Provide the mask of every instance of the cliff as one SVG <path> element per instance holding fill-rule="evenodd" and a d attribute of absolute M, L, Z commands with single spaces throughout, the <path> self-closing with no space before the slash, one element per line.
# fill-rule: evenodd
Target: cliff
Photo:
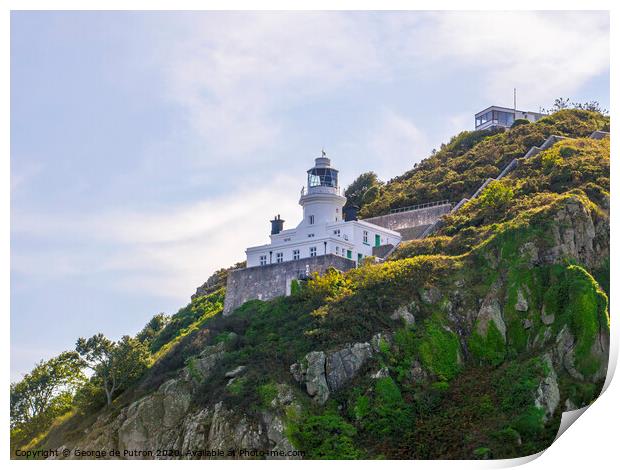
<path fill-rule="evenodd" d="M 533 145 L 540 144 L 551 132 L 569 137 L 519 165 L 511 174 L 451 215 L 433 236 L 403 244 L 386 263 L 368 264 L 345 273 L 330 271 L 305 283 L 289 297 L 247 302 L 223 318 L 222 272 L 181 310 L 150 345 L 156 360 L 140 380 L 117 397 L 112 407 L 82 408 L 36 443 L 36 447 L 66 450 L 75 459 L 77 449 L 93 452 L 117 448 L 120 458 L 505 458 L 531 454 L 546 448 L 554 439 L 563 411 L 587 405 L 597 398 L 606 374 L 609 338 L 608 293 L 609 265 L 609 138 L 597 141 L 583 137 L 610 124 L 602 115 L 583 111 L 563 111 L 540 121 L 495 134 L 466 133 L 382 190 L 384 196 L 363 209 L 366 215 L 380 215 L 396 204 L 409 205 L 430 197 L 455 200 Z M 458 169 L 463 185 L 450 173 Z"/>

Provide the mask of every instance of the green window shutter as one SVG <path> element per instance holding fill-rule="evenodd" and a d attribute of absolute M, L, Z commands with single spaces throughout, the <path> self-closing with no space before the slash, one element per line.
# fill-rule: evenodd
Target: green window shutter
<path fill-rule="evenodd" d="M 375 237 L 375 246 L 378 247 L 379 247 L 381 243 L 381 239 L 380 235 L 376 234 Z"/>
<path fill-rule="evenodd" d="M 351 250 L 347 250 L 347 257 L 348 259 L 352 259 L 352 252 Z"/>

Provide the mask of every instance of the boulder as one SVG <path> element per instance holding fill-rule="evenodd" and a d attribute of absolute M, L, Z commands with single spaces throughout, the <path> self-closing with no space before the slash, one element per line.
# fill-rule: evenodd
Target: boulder
<path fill-rule="evenodd" d="M 330 393 L 338 390 L 355 377 L 366 362 L 374 354 L 370 343 L 356 343 L 337 351 L 326 354 L 321 351 L 314 351 L 307 354 L 301 364 L 293 364 L 290 368 L 291 373 L 296 381 L 305 385 L 308 395 L 320 404 L 324 404 L 329 397 Z"/>
<path fill-rule="evenodd" d="M 541 312 L 541 320 L 543 324 L 548 326 L 552 324 L 555 320 L 555 316 L 553 313 L 547 314 L 546 315 L 545 306 L 543 305 Z"/>
<path fill-rule="evenodd" d="M 239 366 L 234 369 L 225 373 L 225 378 L 235 378 L 242 374 L 246 369 L 246 366 Z"/>
<path fill-rule="evenodd" d="M 529 307 L 527 300 L 521 288 L 520 287 L 517 291 L 517 300 L 515 306 L 515 310 L 522 312 L 527 312 L 527 311 Z"/>
<path fill-rule="evenodd" d="M 326 357 L 324 352 L 320 351 L 316 352 L 311 352 L 306 355 L 305 358 L 307 365 L 303 370 L 304 379 L 306 386 L 306 390 L 309 396 L 313 397 L 316 401 L 322 404 L 326 402 L 329 396 L 329 390 L 325 375 L 325 367 Z"/>
<path fill-rule="evenodd" d="M 409 310 L 407 306 L 401 306 L 390 315 L 390 319 L 395 320 L 402 320 L 406 325 L 411 325 L 415 323 L 415 318 L 413 314 Z"/>
<path fill-rule="evenodd" d="M 481 336 L 486 337 L 487 332 L 490 322 L 493 322 L 499 331 L 505 342 L 506 336 L 506 326 L 502 315 L 501 306 L 497 297 L 497 287 L 493 287 L 490 291 L 482 303 L 477 316 L 477 325 L 476 327 L 478 332 Z"/>
<path fill-rule="evenodd" d="M 336 391 L 340 389 L 354 377 L 355 377 L 361 368 L 372 355 L 371 347 L 369 343 L 357 343 L 352 346 L 345 348 L 330 354 L 327 358 L 326 365 L 326 378 L 330 391 Z"/>
<path fill-rule="evenodd" d="M 540 409 L 544 410 L 545 414 L 544 419 L 546 421 L 552 417 L 560 402 L 560 392 L 557 380 L 557 376 L 553 366 L 550 354 L 546 353 L 543 357 L 543 360 L 549 372 L 541 381 L 536 391 L 535 406 Z"/>

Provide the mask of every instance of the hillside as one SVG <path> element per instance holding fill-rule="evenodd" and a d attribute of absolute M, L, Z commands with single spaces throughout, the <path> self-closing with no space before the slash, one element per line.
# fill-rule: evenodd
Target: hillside
<path fill-rule="evenodd" d="M 564 110 L 531 124 L 523 124 L 501 133 L 463 132 L 410 171 L 375 190 L 360 209 L 364 217 L 384 214 L 393 208 L 442 199 L 457 201 L 472 194 L 486 178 L 495 176 L 509 162 L 554 133 L 570 137 L 522 163 L 504 179 L 487 187 L 480 196 L 447 217 L 440 230 L 427 238 L 402 244 L 384 264 L 369 263 L 345 273 L 333 271 L 304 283 L 290 296 L 268 301 L 249 301 L 229 316 L 222 317 L 225 270 L 215 274 L 171 320 L 144 333 L 153 362 L 139 378 L 118 393 L 107 408 L 94 379 L 79 393 L 71 411 L 29 445 L 33 449 L 118 449 L 125 458 L 299 458 L 349 458 L 505 458 L 528 455 L 544 449 L 554 440 L 563 411 L 589 405 L 599 394 L 606 374 L 609 337 L 609 139 L 593 140 L 587 138 L 594 130 L 609 130 L 609 118 L 590 111 Z M 255 449 L 255 453 L 226 455 L 227 449 Z M 135 448 L 152 452 L 146 455 L 122 454 Z M 206 449 L 223 451 L 218 456 L 197 452 Z M 158 454 L 158 449 L 173 449 L 171 454 Z"/>

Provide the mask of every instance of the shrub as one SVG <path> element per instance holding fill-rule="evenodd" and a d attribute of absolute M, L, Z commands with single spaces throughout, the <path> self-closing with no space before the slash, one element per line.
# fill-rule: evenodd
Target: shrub
<path fill-rule="evenodd" d="M 329 410 L 320 415 L 305 415 L 300 421 L 289 426 L 289 433 L 296 448 L 306 452 L 306 457 L 310 459 L 357 459 L 363 456 L 361 451 L 354 445 L 354 439 L 357 434 L 356 428 L 348 423 L 333 410 Z"/>

